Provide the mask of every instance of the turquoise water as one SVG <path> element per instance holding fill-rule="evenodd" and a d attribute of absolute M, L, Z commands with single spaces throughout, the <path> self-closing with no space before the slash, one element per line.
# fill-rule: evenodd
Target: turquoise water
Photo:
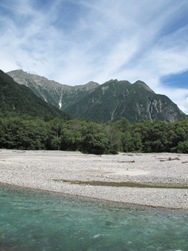
<path fill-rule="evenodd" d="M 70 251 L 101 251 L 174 251 L 188 251 L 188 212 L 160 210 L 147 208 L 126 208 L 116 204 L 111 204 L 93 201 L 87 201 L 76 198 L 72 198 L 52 193 L 21 190 L 0 186 L 0 251 L 49 251 L 53 250 Z"/>

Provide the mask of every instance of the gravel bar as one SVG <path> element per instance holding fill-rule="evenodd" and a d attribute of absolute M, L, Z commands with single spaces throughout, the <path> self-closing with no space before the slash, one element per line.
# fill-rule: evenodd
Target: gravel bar
<path fill-rule="evenodd" d="M 9 150 L 0 149 L 0 183 L 19 186 L 26 188 L 39 189 L 49 191 L 58 192 L 71 195 L 81 196 L 103 200 L 140 205 L 188 210 L 188 154 L 162 153 L 153 153 L 149 154 L 141 153 L 122 153 L 115 155 L 89 155 L 78 152 L 52 151 L 31 151 Z"/>

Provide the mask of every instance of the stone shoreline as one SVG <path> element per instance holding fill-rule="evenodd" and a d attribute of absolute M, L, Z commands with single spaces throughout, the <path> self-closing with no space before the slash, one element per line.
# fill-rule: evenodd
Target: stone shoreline
<path fill-rule="evenodd" d="M 94 155 L 88 155 L 77 152 L 47 151 L 30 151 L 4 150 L 0 150 L 0 183 L 19 186 L 26 188 L 30 188 L 62 193 L 71 195 L 116 202 L 157 207 L 180 209 L 188 210 L 188 154 L 156 153 L 149 154 L 141 153 L 123 153 L 116 155 L 104 155 L 100 156 Z M 139 187 L 139 184 L 143 184 L 143 187 Z M 146 187 L 148 184 L 154 187 Z"/>

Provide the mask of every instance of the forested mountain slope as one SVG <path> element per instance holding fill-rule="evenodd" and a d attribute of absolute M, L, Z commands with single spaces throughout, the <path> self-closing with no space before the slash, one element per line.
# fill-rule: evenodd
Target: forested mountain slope
<path fill-rule="evenodd" d="M 122 118 L 125 118 L 132 122 L 140 122 L 148 120 L 152 121 L 159 120 L 171 122 L 181 119 L 185 119 L 186 115 L 182 113 L 179 109 L 168 97 L 154 93 L 144 82 L 138 81 L 136 83 L 132 84 L 126 81 L 111 80 L 102 85 L 98 86 L 93 92 L 85 97 L 80 101 L 65 109 L 67 113 L 71 114 L 72 117 L 78 118 L 82 118 L 94 120 L 102 122 L 109 122 L 116 121 Z"/>

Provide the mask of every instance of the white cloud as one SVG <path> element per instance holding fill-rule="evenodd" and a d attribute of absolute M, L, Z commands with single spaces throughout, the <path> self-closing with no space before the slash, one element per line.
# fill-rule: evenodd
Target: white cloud
<path fill-rule="evenodd" d="M 160 82 L 161 77 L 165 75 L 178 73 L 188 70 L 188 20 L 187 16 L 188 4 L 186 0 L 179 1 L 172 4 L 171 0 L 159 0 L 151 4 L 151 0 L 132 0 L 128 1 L 120 0 L 97 0 L 93 1 L 83 0 L 54 0 L 53 3 L 49 1 L 36 1 L 26 0 L 22 1 L 14 0 L 12 4 L 0 3 L 0 7 L 5 8 L 8 14 L 4 14 L 0 15 L 1 33 L 0 48 L 0 61 L 2 70 L 8 71 L 20 68 L 29 72 L 39 74 L 62 83 L 69 84 L 83 84 L 91 80 L 103 83 L 111 79 L 124 79 L 134 82 L 139 78 L 144 81 L 157 92 L 161 91 L 167 95 L 187 113 L 187 89 L 173 89 L 175 94 L 172 97 L 172 89 L 164 87 Z"/>

